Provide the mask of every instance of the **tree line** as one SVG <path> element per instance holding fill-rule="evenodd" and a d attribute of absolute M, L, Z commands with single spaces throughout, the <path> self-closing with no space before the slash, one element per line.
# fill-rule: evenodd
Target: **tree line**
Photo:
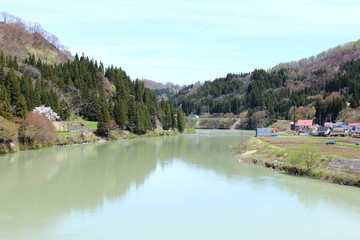
<path fill-rule="evenodd" d="M 48 64 L 32 55 L 27 58 L 20 64 L 17 59 L 0 53 L 0 115 L 11 121 L 16 118 L 26 119 L 29 112 L 36 107 L 42 105 L 49 106 L 59 115 L 62 120 L 68 120 L 71 112 L 90 121 L 98 121 L 97 135 L 106 137 L 111 129 L 126 129 L 136 134 L 142 134 L 149 130 L 154 130 L 157 126 L 158 119 L 164 130 L 179 128 L 182 132 L 185 127 L 182 119 L 180 125 L 176 117 L 182 115 L 169 102 L 165 101 L 158 103 L 155 94 L 145 87 L 143 82 L 139 80 L 132 81 L 125 71 L 120 68 L 112 66 L 105 68 L 102 63 L 84 56 L 79 57 L 76 53 L 73 61 L 60 64 Z"/>
<path fill-rule="evenodd" d="M 249 110 L 253 111 L 266 111 L 269 118 L 280 119 L 292 119 L 292 114 L 291 109 L 302 107 L 313 107 L 316 111 L 315 117 L 317 122 L 321 124 L 326 120 L 331 121 L 335 121 L 341 110 L 346 107 L 346 102 L 350 102 L 350 105 L 353 109 L 359 107 L 360 77 L 360 60 L 355 60 L 345 64 L 340 68 L 339 72 L 334 78 L 324 82 L 313 83 L 298 90 L 287 87 L 287 80 L 290 79 L 287 68 L 269 72 L 261 69 L 256 69 L 252 73 L 241 76 L 228 74 L 227 78 L 221 78 L 217 79 L 212 82 L 206 82 L 195 91 L 195 93 L 191 93 L 192 85 L 186 87 L 173 97 L 171 100 L 177 107 L 181 107 L 186 114 L 197 113 L 197 114 L 210 113 L 229 113 L 238 114 L 241 112 Z M 316 72 L 312 75 L 320 74 L 327 69 L 321 69 L 321 71 Z M 341 94 L 332 96 L 331 92 L 341 92 Z M 299 81 L 304 81 L 305 77 L 299 76 Z"/>

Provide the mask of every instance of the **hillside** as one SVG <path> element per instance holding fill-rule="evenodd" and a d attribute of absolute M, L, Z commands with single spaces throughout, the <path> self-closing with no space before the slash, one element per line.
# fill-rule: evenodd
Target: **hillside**
<path fill-rule="evenodd" d="M 34 23 L 27 23 L 15 16 L 3 12 L 1 13 L 0 26 L 0 51 L 4 53 L 7 56 L 16 57 L 20 62 L 26 59 L 29 55 L 33 55 L 38 59 L 40 59 L 44 62 L 51 64 L 56 64 L 63 63 L 71 59 L 72 59 L 71 53 L 62 45 L 56 36 L 45 31 L 40 24 Z"/>
<path fill-rule="evenodd" d="M 206 82 L 202 85 L 196 84 L 185 87 L 170 100 L 177 107 L 182 107 L 186 114 L 196 113 L 207 116 L 211 115 L 216 116 L 227 113 L 238 115 L 245 112 L 248 118 L 247 128 L 255 128 L 261 122 L 265 124 L 272 121 L 262 121 L 266 119 L 293 119 L 293 110 L 295 106 L 296 118 L 304 118 L 317 119 L 318 124 L 327 121 L 335 121 L 346 105 L 345 102 L 350 102 L 353 109 L 359 106 L 359 90 L 360 40 L 353 42 L 347 43 L 328 50 L 317 55 L 294 62 L 279 64 L 268 71 L 257 69 L 248 74 L 229 74 L 225 77 Z"/>
<path fill-rule="evenodd" d="M 4 14 L 12 19 L 5 18 L 1 24 L 0 75 L 0 153 L 12 151 L 18 147 L 27 149 L 45 145 L 52 145 L 55 138 L 55 129 L 47 118 L 33 112 L 33 109 L 42 105 L 49 107 L 59 116 L 59 120 L 67 121 L 71 117 L 94 122 L 97 136 L 113 139 L 118 139 L 122 135 L 124 130 L 138 135 L 157 130 L 173 130 L 178 129 L 182 133 L 185 129 L 185 119 L 182 111 L 176 111 L 168 101 L 162 100 L 159 104 L 156 95 L 139 80 L 134 81 L 119 67 L 104 67 L 101 61 L 90 59 L 84 55 L 68 58 L 62 50 L 58 40 L 50 38 L 51 42 L 41 34 L 37 32 L 31 32 L 29 26 L 24 24 L 18 18 Z M 85 135 L 79 135 L 80 141 L 84 141 Z"/>
<path fill-rule="evenodd" d="M 165 84 L 161 83 L 146 79 L 141 79 L 141 80 L 147 88 L 149 88 L 157 97 L 158 101 L 161 101 L 161 99 L 168 100 L 172 97 L 183 88 L 180 86 L 169 82 Z"/>

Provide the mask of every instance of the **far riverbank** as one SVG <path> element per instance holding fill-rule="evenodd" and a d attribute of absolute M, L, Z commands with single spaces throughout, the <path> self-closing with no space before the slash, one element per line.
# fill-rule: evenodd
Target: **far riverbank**
<path fill-rule="evenodd" d="M 128 131 L 120 131 L 115 134 L 113 132 L 108 138 L 104 138 L 97 136 L 92 132 L 58 132 L 56 138 L 52 141 L 41 144 L 37 144 L 29 146 L 23 146 L 11 148 L 10 145 L 8 148 L 0 149 L 0 154 L 12 153 L 23 150 L 31 150 L 54 146 L 69 146 L 74 145 L 87 144 L 93 142 L 113 141 L 120 140 L 127 140 L 139 138 L 164 137 L 162 136 L 174 136 L 178 135 L 183 134 L 189 134 L 196 133 L 196 130 L 192 128 L 186 128 L 183 133 L 181 133 L 177 130 L 160 130 L 148 131 L 144 134 L 140 135 L 135 134 Z"/>

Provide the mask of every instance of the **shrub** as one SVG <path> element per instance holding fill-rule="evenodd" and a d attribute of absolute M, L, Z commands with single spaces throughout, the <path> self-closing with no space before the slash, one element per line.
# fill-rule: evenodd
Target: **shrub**
<path fill-rule="evenodd" d="M 26 120 L 21 119 L 17 119 L 18 124 L 20 125 L 19 130 L 19 141 L 23 146 L 32 147 L 40 145 L 49 143 L 55 139 L 56 135 L 56 130 L 54 126 L 50 120 L 44 116 L 41 115 L 34 112 L 30 112 Z"/>
<path fill-rule="evenodd" d="M 24 74 L 27 74 L 33 78 L 36 78 L 37 79 L 41 77 L 41 72 L 36 68 L 26 64 L 21 64 L 20 67 L 20 72 Z"/>
<path fill-rule="evenodd" d="M 312 169 L 321 159 L 321 154 L 320 156 L 319 152 L 316 147 L 309 144 L 305 144 L 297 151 L 289 151 L 289 155 L 287 158 L 287 165 L 295 167 L 293 166 L 304 168 L 308 170 Z"/>
<path fill-rule="evenodd" d="M 0 116 L 0 152 L 6 152 L 11 151 L 13 150 L 15 145 L 12 145 L 16 143 L 18 135 L 18 130 L 16 124 L 13 123 Z"/>

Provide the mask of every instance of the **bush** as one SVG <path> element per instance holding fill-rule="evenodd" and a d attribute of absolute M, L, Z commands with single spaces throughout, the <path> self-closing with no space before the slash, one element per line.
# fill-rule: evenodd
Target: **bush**
<path fill-rule="evenodd" d="M 11 151 L 15 150 L 14 149 L 16 141 L 17 143 L 18 134 L 18 130 L 16 124 L 13 123 L 0 116 L 0 152 L 3 153 Z"/>
<path fill-rule="evenodd" d="M 56 130 L 54 126 L 50 120 L 46 117 L 41 115 L 34 112 L 30 112 L 26 120 L 21 119 L 17 119 L 18 124 L 20 125 L 19 130 L 19 140 L 22 145 L 26 147 L 35 147 L 40 145 L 47 144 L 55 140 L 56 134 Z"/>
<path fill-rule="evenodd" d="M 289 155 L 287 158 L 287 164 L 288 166 L 304 168 L 308 170 L 312 169 L 321 159 L 321 155 L 316 147 L 309 144 L 305 144 L 297 151 L 289 151 Z"/>
<path fill-rule="evenodd" d="M 33 78 L 37 79 L 41 77 L 41 72 L 36 68 L 26 64 L 21 64 L 20 67 L 20 72 L 24 74 L 27 74 Z"/>

